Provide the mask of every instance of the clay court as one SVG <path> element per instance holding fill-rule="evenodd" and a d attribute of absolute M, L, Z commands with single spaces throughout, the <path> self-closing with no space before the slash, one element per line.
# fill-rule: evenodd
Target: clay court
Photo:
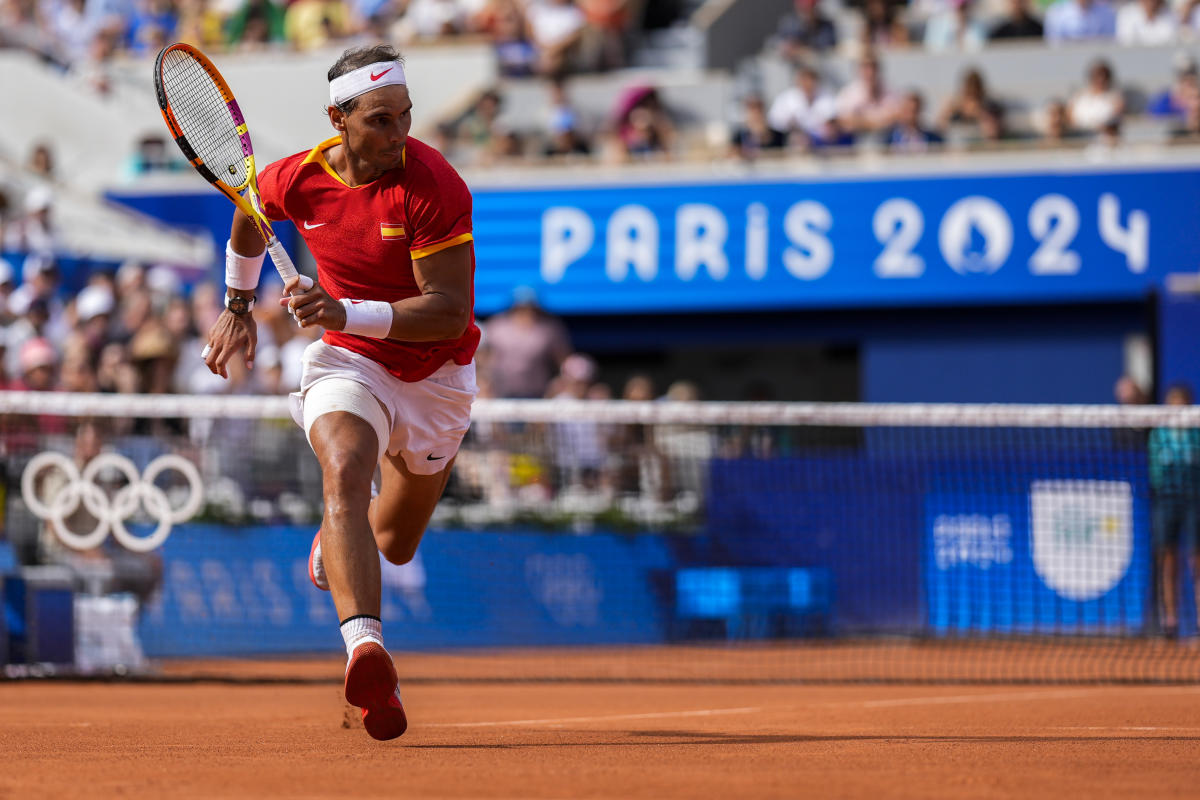
<path fill-rule="evenodd" d="M 15 682 L 0 684 L 0 741 L 7 767 L 0 776 L 0 797 L 344 797 L 529 798 L 584 797 L 945 797 L 950 798 L 1195 797 L 1200 780 L 1200 685 L 1093 685 L 937 684 L 844 685 L 588 679 L 579 681 L 491 680 L 467 675 L 470 660 L 417 657 L 401 665 L 411 729 L 399 741 L 376 743 L 348 719 L 337 679 L 341 664 L 337 657 L 300 662 L 211 665 L 219 679 L 195 681 L 197 665 L 179 665 L 159 683 Z M 506 662 L 490 659 L 493 674 L 529 667 L 518 655 Z M 444 683 L 429 677 L 438 667 L 465 680 Z"/>

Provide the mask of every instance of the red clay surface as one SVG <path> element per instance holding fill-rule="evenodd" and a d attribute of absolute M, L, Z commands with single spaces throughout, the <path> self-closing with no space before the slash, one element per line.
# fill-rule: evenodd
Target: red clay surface
<path fill-rule="evenodd" d="M 771 798 L 822 797 L 954 798 L 1197 797 L 1200 787 L 1200 686 L 768 686 L 533 683 L 414 684 L 404 692 L 411 723 L 408 734 L 394 742 L 376 743 L 358 726 L 344 727 L 340 688 L 332 684 L 267 686 L 112 684 L 15 682 L 0 685 L 0 798 L 313 798 L 404 797 L 449 798 Z"/>

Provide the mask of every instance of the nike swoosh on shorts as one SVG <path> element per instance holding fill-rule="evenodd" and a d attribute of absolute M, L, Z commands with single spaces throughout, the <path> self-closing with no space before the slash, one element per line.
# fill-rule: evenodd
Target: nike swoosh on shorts
<path fill-rule="evenodd" d="M 329 223 L 319 223 L 311 224 L 307 221 L 304 221 L 303 225 L 306 230 L 309 230 L 321 227 Z"/>

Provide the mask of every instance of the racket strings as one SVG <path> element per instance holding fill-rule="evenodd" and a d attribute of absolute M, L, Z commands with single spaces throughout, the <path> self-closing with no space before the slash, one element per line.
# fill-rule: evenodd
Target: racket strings
<path fill-rule="evenodd" d="M 221 182 L 236 190 L 243 188 L 248 179 L 241 137 L 227 103 L 219 87 L 203 66 L 186 52 L 172 51 L 163 59 L 161 76 L 164 92 L 175 120 L 184 136 L 196 154 Z"/>

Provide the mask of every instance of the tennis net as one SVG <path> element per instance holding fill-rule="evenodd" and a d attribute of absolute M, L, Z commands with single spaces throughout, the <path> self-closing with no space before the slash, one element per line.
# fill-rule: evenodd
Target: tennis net
<path fill-rule="evenodd" d="M 383 566 L 385 635 L 406 680 L 959 681 L 1198 681 L 1200 669 L 1190 557 L 1200 508 L 1200 408 L 1087 406 L 913 405 L 480 400 L 446 493 L 414 562 Z M 55 669 L 98 674 L 129 670 L 151 676 L 325 676 L 341 643 L 331 597 L 308 584 L 306 556 L 321 513 L 321 473 L 283 398 L 0 393 L 5 541 L 0 547 L 8 625 L 0 650 L 9 664 L 66 663 Z"/>

